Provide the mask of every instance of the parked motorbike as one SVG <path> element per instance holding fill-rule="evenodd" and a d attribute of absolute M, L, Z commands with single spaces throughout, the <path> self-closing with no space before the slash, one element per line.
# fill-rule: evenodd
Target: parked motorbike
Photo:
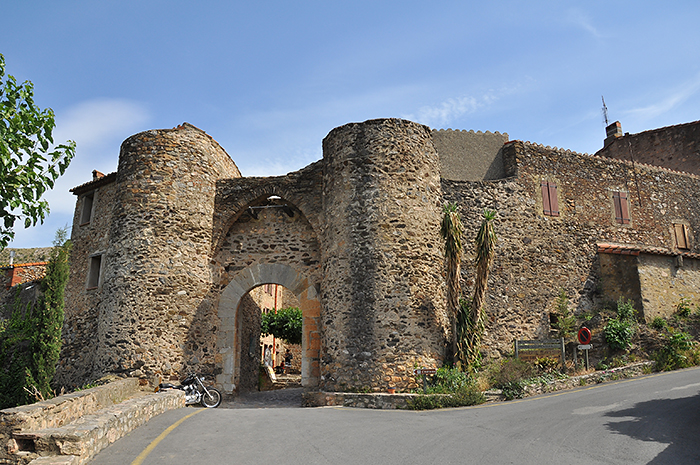
<path fill-rule="evenodd" d="M 220 391 L 212 387 L 206 387 L 203 382 L 206 379 L 191 372 L 182 382 L 180 386 L 169 383 L 160 383 L 155 392 L 165 389 L 179 389 L 185 392 L 186 405 L 196 404 L 199 403 L 203 406 L 209 408 L 216 408 L 221 404 L 222 398 Z"/>

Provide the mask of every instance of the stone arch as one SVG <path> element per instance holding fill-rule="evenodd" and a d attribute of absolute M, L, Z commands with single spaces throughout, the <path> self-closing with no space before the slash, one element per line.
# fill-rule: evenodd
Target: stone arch
<path fill-rule="evenodd" d="M 298 298 L 303 317 L 302 340 L 302 386 L 307 387 L 318 386 L 320 378 L 319 362 L 320 356 L 320 305 L 318 284 L 311 283 L 308 278 L 290 266 L 276 263 L 258 263 L 242 270 L 233 277 L 221 294 L 218 307 L 218 315 L 221 321 L 221 326 L 217 335 L 217 350 L 220 356 L 221 372 L 217 376 L 217 384 L 221 386 L 227 394 L 235 390 L 240 374 L 240 342 L 237 332 L 238 311 L 242 298 L 252 289 L 263 284 L 279 284 L 293 292 Z"/>

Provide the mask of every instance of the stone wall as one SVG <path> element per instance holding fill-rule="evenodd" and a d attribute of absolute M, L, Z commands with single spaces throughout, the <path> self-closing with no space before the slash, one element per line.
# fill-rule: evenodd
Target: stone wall
<path fill-rule="evenodd" d="M 248 292 L 265 283 L 283 285 L 298 302 L 304 321 L 301 361 L 302 385 L 327 390 L 384 390 L 389 385 L 406 390 L 416 386 L 413 367 L 442 365 L 450 327 L 446 313 L 443 253 L 439 231 L 442 205 L 450 200 L 459 204 L 465 228 L 464 291 L 468 296 L 473 288 L 472 244 L 485 207 L 499 212 L 494 225 L 499 239 L 487 294 L 484 352 L 495 358 L 512 351 L 512 340 L 550 337 L 550 314 L 562 289 L 577 312 L 588 312 L 621 294 L 633 299 L 644 315 L 664 314 L 673 299 L 690 293 L 697 284 L 696 265 L 700 250 L 696 237 L 700 226 L 699 177 L 659 168 L 516 141 L 506 142 L 507 134 L 436 130 L 404 120 L 383 119 L 345 125 L 330 132 L 323 142 L 324 159 L 299 171 L 271 178 L 242 178 L 226 153 L 209 136 L 189 125 L 170 130 L 148 131 L 127 139 L 122 146 L 119 169 L 111 181 L 79 186 L 73 234 L 75 242 L 66 324 L 67 341 L 58 371 L 64 384 L 110 372 L 176 377 L 194 369 L 212 378 L 226 393 L 255 388 L 260 357 L 257 337 L 261 305 Z M 612 249 L 636 250 L 655 258 L 636 257 L 636 274 L 614 277 L 613 269 L 631 271 L 622 254 L 599 254 L 602 242 Z M 104 270 L 101 286 L 86 290 L 90 254 L 102 252 Z M 82 199 L 96 187 L 94 224 L 82 225 L 78 215 Z M 662 257 L 682 256 L 689 265 L 674 269 Z M 677 224 L 687 232 L 687 244 L 677 243 Z"/>
<path fill-rule="evenodd" d="M 445 130 L 431 130 L 433 142 L 438 153 L 440 162 L 440 174 L 443 179 L 458 181 L 474 181 L 498 179 L 506 176 L 502 154 L 503 144 L 508 141 L 508 134 L 475 131 Z"/>
<path fill-rule="evenodd" d="M 322 362 L 322 390 L 384 389 L 391 384 L 402 389 L 416 386 L 412 371 L 415 366 L 440 366 L 444 360 L 447 322 L 441 248 L 438 235 L 442 200 L 439 175 L 439 162 L 428 127 L 402 120 L 387 119 L 347 125 L 334 129 L 324 140 L 324 210 L 326 217 L 323 248 L 323 282 L 322 291 L 324 331 L 324 350 Z"/>
<path fill-rule="evenodd" d="M 657 316 L 669 316 L 674 313 L 681 299 L 686 299 L 692 306 L 700 306 L 700 257 L 694 259 L 685 257 L 679 261 L 678 257 L 660 255 L 640 254 L 638 267 L 641 292 L 643 303 L 643 316 L 648 322 Z"/>
<path fill-rule="evenodd" d="M 611 139 L 611 143 L 596 153 L 596 155 L 664 167 L 674 170 L 700 175 L 700 121 L 699 121 L 646 131 L 636 134 L 625 134 L 624 136 Z"/>
<path fill-rule="evenodd" d="M 103 297 L 103 288 L 99 281 L 96 286 L 89 285 L 88 280 L 92 260 L 96 257 L 104 257 L 110 243 L 110 229 L 117 194 L 116 173 L 85 184 L 72 191 L 77 197 L 71 235 L 70 274 L 65 293 L 66 302 L 61 355 L 56 374 L 56 380 L 60 385 L 72 387 L 79 386 L 90 380 L 96 351 L 98 324 L 98 309 Z M 92 200 L 91 213 L 89 222 L 84 222 L 82 217 L 88 195 Z M 104 274 L 104 262 L 100 261 L 100 273 Z"/>

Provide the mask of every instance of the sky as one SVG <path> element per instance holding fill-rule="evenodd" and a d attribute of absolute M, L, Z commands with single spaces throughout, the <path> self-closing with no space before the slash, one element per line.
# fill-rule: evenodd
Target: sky
<path fill-rule="evenodd" d="M 11 247 L 49 247 L 58 228 L 71 225 L 76 198 L 67 190 L 91 180 L 91 171 L 115 172 L 122 140 L 148 129 L 172 128 L 186 121 L 207 132 L 227 151 L 244 176 L 272 176 L 298 170 L 322 157 L 321 141 L 335 126 L 384 117 L 406 118 L 437 129 L 446 128 L 507 133 L 511 138 L 592 154 L 601 148 L 605 134 L 601 97 L 605 98 L 610 122 L 620 120 L 624 132 L 636 133 L 651 129 L 700 120 L 700 2 L 694 0 L 660 2 L 644 0 L 418 1 L 244 1 L 68 0 L 57 1 L 21 0 L 3 4 L 0 52 L 6 59 L 6 73 L 34 83 L 36 104 L 53 109 L 56 116 L 55 141 L 74 140 L 77 145 L 75 160 L 47 196 L 52 211 L 43 225 L 25 230 L 19 224 Z"/>

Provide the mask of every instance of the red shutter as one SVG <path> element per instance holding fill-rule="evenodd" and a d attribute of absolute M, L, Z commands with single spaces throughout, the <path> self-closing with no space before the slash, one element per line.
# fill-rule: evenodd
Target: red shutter
<path fill-rule="evenodd" d="M 557 191 L 556 184 L 552 182 L 541 181 L 541 188 L 543 203 L 543 213 L 548 216 L 559 216 L 558 200 L 557 195 Z"/>
<path fill-rule="evenodd" d="M 555 183 L 551 182 L 549 184 L 549 192 L 551 212 L 551 216 L 559 216 L 558 200 L 557 193 L 557 187 Z"/>
<path fill-rule="evenodd" d="M 551 215 L 551 210 L 549 198 L 549 191 L 548 182 L 542 180 L 541 184 L 541 188 L 543 203 L 543 211 L 545 215 Z"/>
<path fill-rule="evenodd" d="M 619 192 L 615 191 L 617 192 L 613 192 L 613 199 L 615 211 L 616 222 L 620 224 L 629 224 L 630 222 L 629 206 L 626 192 Z"/>

